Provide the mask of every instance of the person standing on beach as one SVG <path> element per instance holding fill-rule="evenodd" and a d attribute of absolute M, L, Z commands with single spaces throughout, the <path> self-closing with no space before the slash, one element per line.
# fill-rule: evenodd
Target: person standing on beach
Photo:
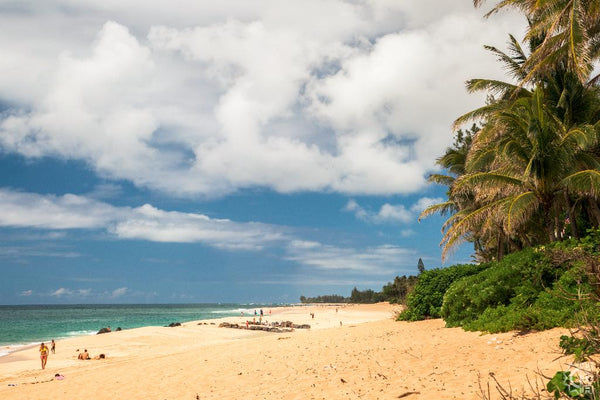
<path fill-rule="evenodd" d="M 45 369 L 46 364 L 49 352 L 49 350 L 47 346 L 42 342 L 39 349 L 40 354 L 41 362 L 42 369 Z"/>
<path fill-rule="evenodd" d="M 55 342 L 52 338 L 51 345 L 51 350 L 52 354 L 55 354 Z"/>

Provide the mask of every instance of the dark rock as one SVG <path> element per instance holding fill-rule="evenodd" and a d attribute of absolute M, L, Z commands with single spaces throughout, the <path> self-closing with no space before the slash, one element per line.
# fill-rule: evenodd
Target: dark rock
<path fill-rule="evenodd" d="M 293 322 L 291 321 L 283 321 L 281 322 L 275 322 L 273 325 L 277 327 L 288 328 L 293 328 L 294 326 Z"/>
<path fill-rule="evenodd" d="M 250 330 L 262 330 L 263 327 L 256 325 L 251 325 L 247 328 Z"/>
<path fill-rule="evenodd" d="M 171 323 L 165 327 L 174 327 L 181 326 L 181 323 L 177 322 L 172 322 L 174 323 Z"/>

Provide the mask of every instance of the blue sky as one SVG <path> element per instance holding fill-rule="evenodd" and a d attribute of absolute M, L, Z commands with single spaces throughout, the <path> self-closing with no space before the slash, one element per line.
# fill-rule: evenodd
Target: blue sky
<path fill-rule="evenodd" d="M 502 77 L 493 57 L 483 51 L 483 44 L 504 45 L 508 33 L 521 34 L 524 21 L 509 13 L 486 20 L 470 1 L 442 0 L 372 1 L 304 0 L 300 2 L 260 1 L 106 1 L 92 0 L 0 1 L 0 53 L 0 270 L 0 304 L 215 302 L 297 302 L 301 295 L 349 294 L 353 287 L 378 290 L 397 275 L 415 274 L 419 257 L 430 268 L 470 261 L 471 245 L 461 246 L 442 264 L 440 244 L 443 218 L 416 219 L 425 206 L 444 199 L 444 188 L 426 184 L 427 174 L 437 172 L 435 160 L 452 141 L 451 123 L 458 115 L 482 103 L 483 99 L 465 93 L 464 80 L 474 77 Z"/>

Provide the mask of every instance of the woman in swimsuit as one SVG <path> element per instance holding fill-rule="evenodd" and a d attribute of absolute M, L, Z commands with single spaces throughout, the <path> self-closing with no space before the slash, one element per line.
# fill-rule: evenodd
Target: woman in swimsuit
<path fill-rule="evenodd" d="M 40 353 L 42 369 L 45 369 L 46 364 L 48 356 L 49 350 L 47 346 L 42 342 L 39 349 Z"/>

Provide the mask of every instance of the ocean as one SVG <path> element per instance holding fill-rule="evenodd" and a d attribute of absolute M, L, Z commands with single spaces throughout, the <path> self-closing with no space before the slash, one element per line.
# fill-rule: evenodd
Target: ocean
<path fill-rule="evenodd" d="M 0 306 L 0 357 L 25 346 L 71 337 L 97 334 L 100 329 L 109 326 L 114 330 L 118 328 L 129 329 L 147 326 L 164 326 L 174 322 L 182 322 L 237 316 L 242 312 L 247 315 L 253 314 L 254 310 L 277 307 L 270 304 L 146 304 L 134 305 L 130 304 L 96 305 L 28 305 Z"/>

